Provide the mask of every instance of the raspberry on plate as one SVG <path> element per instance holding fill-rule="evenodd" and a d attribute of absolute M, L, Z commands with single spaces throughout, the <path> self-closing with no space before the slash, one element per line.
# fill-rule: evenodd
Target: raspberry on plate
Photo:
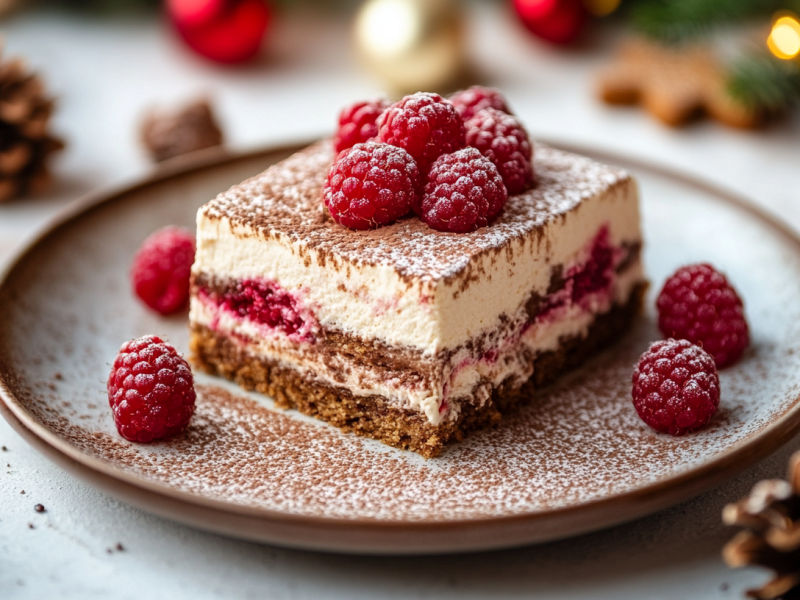
<path fill-rule="evenodd" d="M 465 123 L 467 145 L 474 147 L 495 164 L 507 188 L 509 195 L 514 195 L 522 192 L 529 187 L 533 180 L 532 157 L 532 148 L 525 130 L 517 118 L 493 108 L 487 108 L 478 112 Z"/>
<path fill-rule="evenodd" d="M 708 424 L 719 405 L 720 389 L 717 369 L 712 356 L 700 347 L 685 340 L 669 339 L 655 342 L 641 357 L 632 375 L 632 399 L 637 412 L 644 422 L 657 431 L 676 436 L 688 433 Z"/>
<path fill-rule="evenodd" d="M 742 300 L 726 278 L 709 264 L 696 264 L 680 268 L 666 282 L 657 299 L 659 328 L 665 336 L 688 340 L 703 347 L 714 359 L 718 368 L 722 368 L 738 361 L 749 343 L 749 329 L 744 313 Z"/>
<path fill-rule="evenodd" d="M 185 428 L 194 413 L 196 396 L 193 384 L 193 376 L 187 361 L 180 356 L 172 345 L 155 336 L 146 336 L 123 343 L 114 361 L 107 383 L 108 396 L 116 427 L 123 437 L 131 441 L 145 443 L 177 434 Z"/>
<path fill-rule="evenodd" d="M 144 241 L 134 257 L 130 275 L 135 293 L 146 305 L 163 315 L 175 313 L 186 307 L 188 302 L 190 274 L 195 254 L 195 238 L 187 231 L 181 228 L 168 226 L 152 234 Z"/>
<path fill-rule="evenodd" d="M 433 161 L 443 154 L 448 154 L 465 147 L 465 137 L 463 121 L 452 104 L 437 94 L 420 92 L 408 96 L 390 106 L 382 116 L 379 131 L 379 138 L 382 142 L 403 148 L 416 160 L 421 173 L 425 173 Z"/>
<path fill-rule="evenodd" d="M 377 137 L 378 131 L 378 119 L 390 104 L 386 99 L 357 102 L 342 110 L 339 116 L 338 129 L 333 141 L 335 152 L 338 153 L 353 146 L 358 143 L 364 143 Z"/>
<path fill-rule="evenodd" d="M 483 109 L 490 107 L 505 113 L 511 114 L 504 97 L 501 92 L 496 89 L 480 86 L 473 86 L 467 89 L 462 90 L 451 95 L 449 99 L 461 116 L 465 122 Z"/>
<path fill-rule="evenodd" d="M 431 166 L 420 207 L 421 219 L 435 230 L 461 233 L 473 231 L 486 225 L 501 213 L 508 197 L 506 189 L 496 167 L 476 149 L 468 147 L 453 153 L 441 156 Z"/>
<path fill-rule="evenodd" d="M 419 170 L 415 161 L 404 149 L 386 144 L 369 142 L 365 144 L 358 144 L 340 154 L 331 167 L 323 188 L 323 201 L 333 219 L 344 226 L 353 229 L 372 229 L 391 223 L 407 214 L 418 201 L 420 182 Z"/>

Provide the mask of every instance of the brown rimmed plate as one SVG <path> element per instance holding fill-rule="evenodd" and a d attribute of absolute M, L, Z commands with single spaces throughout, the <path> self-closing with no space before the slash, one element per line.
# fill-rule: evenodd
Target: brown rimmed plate
<path fill-rule="evenodd" d="M 792 232 L 732 194 L 657 167 L 589 150 L 582 153 L 629 168 L 640 180 L 643 202 L 646 270 L 656 290 L 677 265 L 707 260 L 726 272 L 743 295 L 754 341 L 742 362 L 722 372 L 722 405 L 708 429 L 679 439 L 656 434 L 639 421 L 629 400 L 631 365 L 657 335 L 650 297 L 647 312 L 628 335 L 577 371 L 537 395 L 521 413 L 430 460 L 349 435 L 298 414 L 276 410 L 269 399 L 241 391 L 226 382 L 198 374 L 198 410 L 186 433 L 165 443 L 132 445 L 117 435 L 107 406 L 105 383 L 110 363 L 122 341 L 148 333 L 162 334 L 184 351 L 187 344 L 186 315 L 165 319 L 150 313 L 131 296 L 127 277 L 131 257 L 143 238 L 166 223 L 192 227 L 197 207 L 222 190 L 297 150 L 286 146 L 233 157 L 211 152 L 175 161 L 137 185 L 99 194 L 74 204 L 10 262 L 0 281 L 0 409 L 8 421 L 34 446 L 63 467 L 118 498 L 147 510 L 194 526 L 239 537 L 295 547 L 365 553 L 429 553 L 497 548 L 555 539 L 614 525 L 675 504 L 723 481 L 775 450 L 800 429 L 800 241 Z"/>

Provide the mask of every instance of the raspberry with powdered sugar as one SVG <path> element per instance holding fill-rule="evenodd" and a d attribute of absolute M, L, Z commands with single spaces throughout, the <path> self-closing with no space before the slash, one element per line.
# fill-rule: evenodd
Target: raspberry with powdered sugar
<path fill-rule="evenodd" d="M 532 148 L 524 128 L 517 118 L 493 108 L 487 108 L 480 111 L 465 123 L 467 145 L 476 148 L 496 165 L 510 196 L 526 190 L 533 183 Z"/>
<path fill-rule="evenodd" d="M 465 133 L 463 121 L 452 104 L 435 93 L 418 92 L 403 99 L 389 107 L 382 117 L 379 132 L 380 141 L 403 148 L 416 160 L 421 171 L 426 172 L 431 163 L 443 154 L 450 153 L 465 147 Z"/>
<path fill-rule="evenodd" d="M 323 200 L 330 214 L 335 221 L 351 229 L 371 229 L 389 224 L 406 215 L 418 201 L 419 171 L 413 158 L 403 149 L 386 144 L 369 143 L 357 145 L 339 155 L 330 170 L 323 189 Z"/>
<path fill-rule="evenodd" d="M 337 153 L 352 147 L 358 143 L 365 143 L 377 137 L 379 117 L 383 114 L 390 104 L 386 99 L 357 102 L 347 107 L 340 112 L 338 127 L 333 143 Z"/>
<path fill-rule="evenodd" d="M 423 221 L 435 230 L 462 233 L 472 231 L 485 226 L 501 212 L 508 197 L 506 189 L 495 165 L 474 148 L 465 148 L 454 153 L 441 156 L 432 165 L 427 180 L 419 212 Z"/>
<path fill-rule="evenodd" d="M 124 343 L 117 354 L 107 381 L 108 396 L 115 424 L 120 434 L 127 440 L 145 443 L 172 436 L 185 429 L 194 413 L 196 397 L 192 372 L 186 360 L 178 354 L 174 347 L 157 336 L 146 336 Z"/>
<path fill-rule="evenodd" d="M 455 93 L 449 97 L 450 102 L 454 105 L 456 109 L 465 122 L 474 116 L 479 112 L 487 108 L 492 108 L 508 114 L 512 114 L 502 93 L 497 89 L 480 86 L 473 86 Z"/>

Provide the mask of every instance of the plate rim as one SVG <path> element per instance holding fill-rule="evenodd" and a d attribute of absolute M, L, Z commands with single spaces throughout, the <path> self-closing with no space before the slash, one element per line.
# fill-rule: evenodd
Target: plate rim
<path fill-rule="evenodd" d="M 38 451 L 63 468 L 65 462 L 53 457 L 32 442 L 33 437 L 61 456 L 103 476 L 149 493 L 204 509 L 250 519 L 312 528 L 362 530 L 370 534 L 412 531 L 437 533 L 536 523 L 543 520 L 566 519 L 597 510 L 609 510 L 615 505 L 630 505 L 633 509 L 617 519 L 606 519 L 600 525 L 574 527 L 562 534 L 538 536 L 527 534 L 527 541 L 504 543 L 475 542 L 468 547 L 448 548 L 440 551 L 471 551 L 547 541 L 606 528 L 641 517 L 688 499 L 723 482 L 776 451 L 800 431 L 800 392 L 793 406 L 750 439 L 724 451 L 713 460 L 662 480 L 625 492 L 553 509 L 510 515 L 434 520 L 411 520 L 364 517 L 352 518 L 306 515 L 224 501 L 181 490 L 126 471 L 100 458 L 86 454 L 37 421 L 14 395 L 0 372 L 0 411 L 12 427 Z M 290 153 L 306 146 L 309 141 L 266 146 L 241 152 L 218 149 L 204 150 L 165 161 L 150 173 L 130 182 L 104 187 L 78 198 L 61 209 L 35 234 L 9 257 L 0 268 L 0 293 L 4 290 L 23 261 L 51 236 L 99 207 L 113 202 L 132 192 L 162 183 L 203 169 L 271 155 Z M 739 194 L 693 175 L 617 152 L 572 143 L 544 140 L 546 144 L 608 162 L 644 170 L 703 191 L 754 216 L 792 243 L 800 256 L 800 235 L 778 218 Z M 303 548 L 353 552 L 355 548 L 344 548 L 330 544 L 296 543 L 282 539 L 281 545 Z M 105 486 L 100 486 L 106 493 L 151 512 L 159 511 L 116 494 Z M 429 553 L 430 543 L 424 548 L 401 548 L 400 553 Z M 370 553 L 399 553 L 385 544 L 388 551 L 368 547 Z M 228 530 L 190 522 L 189 524 L 224 533 Z M 66 468 L 85 481 L 89 479 Z M 251 538 L 266 541 L 263 535 Z M 179 517 L 161 514 L 181 521 Z"/>

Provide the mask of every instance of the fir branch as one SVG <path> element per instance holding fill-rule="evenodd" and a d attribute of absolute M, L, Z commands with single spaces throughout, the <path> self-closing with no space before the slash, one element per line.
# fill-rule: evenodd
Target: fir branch
<path fill-rule="evenodd" d="M 706 35 L 717 26 L 741 22 L 754 17 L 769 17 L 779 10 L 791 10 L 800 13 L 800 0 L 639 0 L 631 9 L 631 17 L 634 27 L 648 37 L 667 43 L 674 44 Z"/>
<path fill-rule="evenodd" d="M 777 59 L 764 52 L 757 52 L 742 58 L 731 67 L 728 85 L 728 90 L 732 97 L 745 106 L 769 112 L 775 112 L 787 109 L 800 100 L 800 67 L 796 62 Z"/>

